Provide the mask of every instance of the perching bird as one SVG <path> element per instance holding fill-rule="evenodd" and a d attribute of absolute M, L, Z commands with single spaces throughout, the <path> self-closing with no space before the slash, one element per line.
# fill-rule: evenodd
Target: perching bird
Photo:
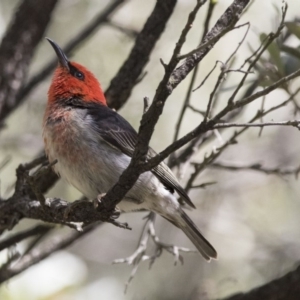
<path fill-rule="evenodd" d="M 50 162 L 57 160 L 54 169 L 59 175 L 90 199 L 94 199 L 100 194 L 105 193 L 117 182 L 119 177 L 130 162 L 137 140 L 137 133 L 125 119 L 107 106 L 105 97 L 98 81 L 92 73 L 80 64 L 69 61 L 64 53 L 56 43 L 48 39 L 55 51 L 59 61 L 59 65 L 56 69 L 49 89 L 47 106 L 44 117 L 43 132 L 46 153 Z M 174 194 L 175 190 L 191 207 L 195 207 L 189 197 L 180 185 L 171 170 L 162 162 L 151 171 L 143 173 L 132 188 L 118 205 L 119 209 L 124 212 L 145 209 L 157 213 L 181 229 L 193 243 L 205 259 L 217 258 L 217 253 L 210 243 L 201 234 L 194 223 L 181 208 Z M 149 148 L 149 157 L 156 155 L 155 151 Z"/>

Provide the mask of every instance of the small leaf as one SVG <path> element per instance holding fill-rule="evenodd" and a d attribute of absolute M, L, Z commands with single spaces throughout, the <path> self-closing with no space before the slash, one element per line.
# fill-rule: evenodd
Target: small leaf
<path fill-rule="evenodd" d="M 284 67 L 281 58 L 280 54 L 280 50 L 276 42 L 273 41 L 268 47 L 267 50 L 269 53 L 272 61 L 276 66 L 279 72 L 283 77 L 284 75 Z M 260 36 L 260 40 L 263 41 L 266 39 L 267 35 L 263 33 Z"/>
<path fill-rule="evenodd" d="M 296 71 L 300 68 L 300 59 L 296 57 L 293 55 L 283 55 L 282 57 L 283 65 L 284 63 L 285 73 L 287 75 L 289 75 Z M 299 53 L 300 55 L 300 52 Z"/>
<path fill-rule="evenodd" d="M 300 24 L 296 22 L 286 22 L 285 24 L 289 31 L 293 34 L 299 39 L 300 39 Z"/>
<path fill-rule="evenodd" d="M 293 47 L 292 47 L 286 45 L 282 45 L 281 48 L 282 51 L 287 53 L 291 55 L 292 55 L 300 60 L 300 49 Z"/>

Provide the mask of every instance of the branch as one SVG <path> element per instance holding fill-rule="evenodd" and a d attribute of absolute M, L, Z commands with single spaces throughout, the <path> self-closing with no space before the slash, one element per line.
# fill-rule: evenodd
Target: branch
<path fill-rule="evenodd" d="M 112 80 L 108 88 L 105 93 L 106 98 L 109 105 L 117 110 L 122 107 L 130 95 L 137 81 L 141 74 L 143 69 L 149 60 L 150 55 L 156 43 L 165 29 L 166 24 L 172 14 L 178 0 L 158 0 L 152 12 L 138 36 L 130 54 L 116 75 Z"/>
<path fill-rule="evenodd" d="M 126 258 L 122 258 L 114 260 L 114 264 L 126 263 L 133 266 L 130 276 L 125 285 L 125 294 L 128 287 L 135 275 L 141 262 L 146 261 L 150 261 L 150 269 L 156 259 L 160 257 L 164 250 L 168 252 L 174 256 L 174 266 L 180 261 L 183 265 L 183 258 L 180 252 L 195 253 L 196 251 L 186 248 L 164 243 L 160 241 L 160 240 L 156 234 L 154 226 L 156 214 L 152 212 L 147 216 L 147 220 L 144 225 L 136 251 L 130 256 Z M 150 236 L 156 247 L 154 254 L 150 255 L 146 255 L 147 250 Z"/>
<path fill-rule="evenodd" d="M 198 0 L 194 9 L 190 14 L 187 22 L 176 45 L 169 63 L 165 68 L 165 74 L 158 87 L 151 106 L 142 118 L 139 133 L 139 139 L 131 161 L 128 167 L 120 177 L 118 182 L 109 190 L 103 200 L 103 204 L 108 207 L 115 206 L 124 197 L 127 192 L 134 184 L 142 172 L 152 169 L 155 165 L 149 163 L 145 163 L 149 142 L 154 130 L 154 128 L 163 110 L 164 104 L 166 100 L 173 90 L 188 74 L 196 65 L 209 51 L 217 41 L 216 41 L 203 50 L 189 58 L 179 67 L 175 69 L 178 62 L 178 55 L 185 40 L 187 34 L 192 24 L 199 9 L 206 2 Z M 204 43 L 214 38 L 219 32 L 228 27 L 233 28 L 243 10 L 247 5 L 250 0 L 235 0 L 220 18 L 216 24 L 206 36 Z M 157 162 L 156 165 L 166 157 L 159 161 L 156 156 L 156 160 L 151 158 L 152 162 Z"/>
<path fill-rule="evenodd" d="M 121 213 L 114 211 L 104 211 L 96 210 L 92 202 L 78 200 L 72 203 L 63 200 L 58 198 L 53 199 L 51 198 L 45 199 L 43 195 L 44 191 L 43 189 L 48 187 L 49 182 L 47 178 L 52 165 L 55 163 L 44 165 L 45 156 L 42 156 L 29 163 L 21 165 L 17 168 L 17 179 L 14 194 L 7 200 L 0 200 L 0 235 L 6 230 L 11 230 L 21 219 L 26 218 L 41 220 L 46 222 L 65 225 L 80 230 L 90 224 L 95 222 L 102 221 L 109 222 L 115 225 L 123 228 L 130 229 L 127 224 L 120 223 L 115 220 Z M 32 175 L 28 175 L 30 170 L 42 163 L 42 167 L 38 168 Z"/>
<path fill-rule="evenodd" d="M 35 235 L 37 235 L 42 234 L 47 232 L 54 227 L 46 225 L 38 225 L 34 227 L 24 231 L 18 233 L 13 235 L 2 241 L 0 241 L 0 251 L 1 251 L 12 246 L 17 243 Z"/>
<path fill-rule="evenodd" d="M 139 32 L 134 29 L 128 28 L 121 25 L 111 20 L 108 20 L 107 19 L 106 24 L 115 29 L 127 35 L 128 37 L 136 39 L 135 38 L 138 36 Z"/>
<path fill-rule="evenodd" d="M 184 102 L 183 106 L 181 110 L 179 118 L 175 127 L 175 131 L 174 135 L 173 142 L 177 140 L 179 135 L 179 131 L 181 127 L 183 119 L 185 113 L 187 108 L 190 107 L 190 102 L 192 91 L 194 91 L 193 88 L 197 76 L 199 65 L 200 64 L 197 64 L 193 71 L 192 77 L 190 82 Z M 209 4 L 204 24 L 204 30 L 202 35 L 201 36 L 201 41 L 199 42 L 203 41 L 208 31 L 210 21 L 216 2 L 212 1 L 209 1 Z M 210 75 L 213 72 L 210 72 L 203 81 L 203 84 Z M 172 159 L 172 157 L 170 156 L 169 163 Z"/>
<path fill-rule="evenodd" d="M 203 122 L 206 123 L 211 114 L 211 110 L 213 103 L 213 101 L 218 90 L 225 78 L 225 77 L 229 71 L 230 73 L 229 64 L 243 43 L 248 33 L 250 28 L 250 24 L 246 23 L 241 25 L 235 28 L 240 28 L 244 26 L 247 26 L 245 33 L 242 39 L 239 43 L 235 50 L 232 53 L 226 61 L 225 63 L 221 62 L 220 63 L 222 64 L 221 71 L 219 75 L 216 83 L 210 95 L 206 111 Z M 238 70 L 242 72 L 244 71 L 240 70 Z M 217 60 L 216 65 L 218 62 Z M 214 70 L 213 68 L 212 71 Z"/>
<path fill-rule="evenodd" d="M 58 237 L 57 235 L 45 242 L 39 247 L 35 248 L 30 252 L 21 257 L 18 261 L 13 264 L 9 264 L 4 267 L 0 268 L 0 283 L 4 282 L 27 269 L 33 265 L 48 257 L 57 251 L 67 247 L 80 238 L 98 227 L 96 226 L 91 226 L 87 228 L 82 232 L 73 231 Z"/>
<path fill-rule="evenodd" d="M 0 234 L 5 230 L 10 230 L 23 218 L 27 218 L 39 220 L 46 222 L 65 225 L 80 230 L 90 224 L 101 221 L 105 222 L 109 222 L 119 227 L 130 229 L 127 223 L 119 223 L 113 220 L 110 212 L 96 210 L 92 202 L 78 200 L 71 203 L 58 198 L 47 198 L 44 206 L 39 200 L 32 200 L 29 196 L 16 194 L 6 201 L 0 199 L 0 218 L 1 222 L 0 227 Z"/>
<path fill-rule="evenodd" d="M 222 127 L 222 123 L 214 124 L 218 121 L 227 114 L 227 113 L 252 102 L 257 99 L 263 96 L 268 94 L 283 84 L 299 76 L 300 74 L 300 69 L 288 76 L 284 77 L 268 87 L 250 96 L 237 101 L 235 103 L 228 105 L 220 112 L 213 118 L 206 123 L 203 122 L 193 130 L 178 140 L 167 147 L 156 156 L 150 159 L 147 163 L 145 169 L 147 170 L 152 168 L 169 156 L 169 155 L 183 146 L 192 140 L 196 137 L 208 132 L 214 129 Z M 297 121 L 289 121 L 292 122 L 289 126 L 298 126 Z M 282 107 L 282 104 L 278 105 Z M 263 115 L 264 113 L 259 112 Z M 286 123 L 282 125 L 287 125 Z"/>
<path fill-rule="evenodd" d="M 71 39 L 67 43 L 63 48 L 64 53 L 69 55 L 94 33 L 98 29 L 100 25 L 105 24 L 112 13 L 122 4 L 127 0 L 115 0 L 102 11 L 85 27 L 79 32 Z M 57 65 L 57 58 L 55 57 L 48 63 L 37 73 L 30 79 L 26 86 L 20 90 L 17 96 L 15 103 L 10 112 L 19 106 L 36 86 L 43 81 L 46 77 L 50 75 Z M 1 120 L 1 114 L 0 116 L 0 122 Z"/>
<path fill-rule="evenodd" d="M 228 128 L 237 127 L 257 127 L 276 126 L 290 126 L 295 127 L 298 129 L 299 129 L 300 121 L 298 120 L 288 120 L 290 121 L 272 122 L 253 123 L 223 123 L 217 124 L 212 127 L 212 129 Z"/>
<path fill-rule="evenodd" d="M 226 298 L 221 300 L 256 300 L 260 299 L 267 300 L 298 300 L 300 297 L 300 287 L 299 283 L 300 279 L 300 265 L 295 269 L 297 270 L 292 271 L 285 275 L 280 278 L 273 280 L 270 282 L 252 290 L 246 293 L 240 293 Z"/>
<path fill-rule="evenodd" d="M 228 101 L 228 105 L 233 103 L 236 96 L 241 88 L 244 84 L 253 67 L 254 67 L 261 56 L 268 48 L 275 39 L 279 37 L 285 25 L 284 24 L 288 6 L 287 6 L 286 2 L 283 1 L 282 6 L 282 14 L 281 21 L 275 33 L 270 33 L 262 43 L 260 47 L 248 58 L 245 61 L 242 65 L 240 69 L 244 67 L 246 63 L 251 61 L 248 68 L 246 73 L 245 74 L 237 87 Z"/>
<path fill-rule="evenodd" d="M 249 164 L 250 165 L 234 164 L 230 164 L 222 162 L 214 162 L 207 167 L 212 168 L 222 169 L 230 171 L 247 171 L 249 170 L 256 171 L 269 175 L 280 175 L 278 176 L 287 175 L 294 175 L 297 179 L 300 172 L 300 166 L 299 166 L 295 168 L 286 169 L 282 169 L 278 167 L 272 168 L 268 168 L 263 166 L 259 163 Z"/>
<path fill-rule="evenodd" d="M 227 33 L 232 30 L 234 30 L 240 28 L 240 26 L 235 27 L 229 26 L 226 27 L 221 30 L 223 31 L 220 31 L 214 36 L 210 39 L 201 44 L 195 49 L 185 54 L 181 55 L 178 56 L 178 60 L 180 60 L 192 57 L 194 54 L 196 55 L 202 51 L 203 50 L 208 48 L 212 45 L 213 45 L 222 37 Z M 245 25 L 240 25 L 243 26 Z"/>
<path fill-rule="evenodd" d="M 218 158 L 227 147 L 236 143 L 237 137 L 244 133 L 249 127 L 243 127 L 239 131 L 235 131 L 231 137 L 225 142 L 223 142 L 221 146 L 217 148 L 214 148 L 212 152 L 208 156 L 207 153 L 201 163 L 194 164 L 195 170 L 190 177 L 185 187 L 186 191 L 193 187 L 193 183 L 199 174 L 201 172 L 207 167 L 211 166 L 214 161 Z M 249 124 L 270 113 L 273 111 L 285 106 L 290 102 L 291 102 L 295 95 L 299 94 L 300 88 L 298 88 L 294 93 L 290 94 L 289 98 L 281 103 L 272 107 L 265 111 L 258 111 L 254 117 L 249 121 Z M 296 178 L 298 174 L 296 168 L 295 173 Z"/>
<path fill-rule="evenodd" d="M 71 226 L 73 222 L 82 222 L 84 226 L 100 220 L 107 221 L 107 214 L 100 210 L 100 211 L 95 210 L 91 203 L 78 203 L 78 206 L 72 210 L 72 214 L 66 217 L 66 214 L 69 210 L 69 204 L 60 199 L 48 199 L 47 204 L 49 205 L 43 205 L 33 197 L 32 193 L 28 196 L 23 196 L 22 190 L 23 192 L 24 186 L 28 191 L 28 184 L 23 177 L 19 180 L 20 184 L 20 189 L 16 189 L 15 195 L 7 201 L 0 202 L 0 218 L 2 222 L 0 230 L 11 229 L 21 218 L 25 217 L 63 224 Z M 198 1 L 194 10 L 190 15 L 186 25 L 179 39 L 179 42 L 175 48 L 174 52 L 169 64 L 170 70 L 166 73 L 155 98 L 160 97 L 161 89 L 165 91 L 166 87 L 162 84 L 167 81 L 177 63 L 177 57 L 184 42 L 186 36 L 196 15 L 197 12 L 204 2 Z M 113 190 L 113 196 L 116 202 L 103 201 L 104 204 L 111 203 L 114 205 L 121 199 L 123 198 L 123 194 L 134 184 L 134 180 L 138 178 L 139 174 L 136 173 L 135 178 L 130 178 L 132 185 L 125 185 L 125 187 L 119 184 L 121 193 Z M 151 109 L 156 113 L 155 108 L 152 104 L 148 111 L 144 115 L 143 119 L 148 116 Z M 228 18 L 228 13 L 232 13 L 231 8 L 220 18 Z M 143 145 L 143 151 L 149 148 L 147 146 Z M 124 227 L 127 228 L 127 224 L 120 224 Z M 135 158 L 130 162 L 136 163 Z M 144 170 L 140 167 L 140 173 Z M 153 126 L 157 120 L 155 122 L 151 122 Z M 143 136 L 141 132 L 139 136 Z M 109 194 L 104 197 L 109 197 Z M 151 135 L 148 134 L 149 139 Z"/>
<path fill-rule="evenodd" d="M 0 67 L 1 71 L 0 82 L 0 123 L 19 105 L 17 95 L 23 86 L 27 76 L 29 64 L 34 53 L 35 48 L 43 36 L 51 17 L 52 12 L 58 0 L 47 0 L 43 1 L 29 0 L 23 0 L 19 6 L 16 13 L 7 30 L 0 46 Z"/>

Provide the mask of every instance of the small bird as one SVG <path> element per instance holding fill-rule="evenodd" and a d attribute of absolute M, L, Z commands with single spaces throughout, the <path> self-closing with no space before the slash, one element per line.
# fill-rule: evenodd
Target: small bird
<path fill-rule="evenodd" d="M 134 151 L 138 135 L 132 126 L 121 116 L 116 112 L 108 107 L 104 94 L 98 81 L 92 73 L 80 64 L 70 61 L 60 47 L 52 39 L 47 38 L 54 49 L 58 58 L 59 64 L 55 71 L 48 93 L 48 100 L 43 122 L 43 134 L 46 153 L 50 162 L 57 160 L 53 170 L 90 199 L 94 199 L 100 194 L 105 193 L 118 181 L 119 177 L 129 164 Z M 182 230 L 192 242 L 207 261 L 217 258 L 217 252 L 203 236 L 189 217 L 182 209 L 174 194 L 175 190 L 189 206 L 195 208 L 188 195 L 180 185 L 176 177 L 163 161 L 152 170 L 141 174 L 136 183 L 117 206 L 122 211 L 126 212 L 130 211 L 147 210 L 157 213 Z M 155 151 L 149 147 L 148 156 L 152 157 L 156 155 Z"/>

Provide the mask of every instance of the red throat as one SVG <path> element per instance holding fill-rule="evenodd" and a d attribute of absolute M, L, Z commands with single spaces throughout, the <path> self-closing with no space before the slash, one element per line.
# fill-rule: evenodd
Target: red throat
<path fill-rule="evenodd" d="M 84 75 L 83 81 L 75 77 L 65 68 L 61 66 L 58 66 L 54 73 L 53 79 L 48 92 L 48 102 L 53 103 L 59 100 L 64 99 L 68 99 L 72 97 L 79 97 L 83 100 L 89 102 L 99 102 L 104 105 L 107 105 L 105 97 L 99 82 L 96 78 L 91 72 L 81 65 L 72 61 L 70 64 L 73 66 Z"/>

